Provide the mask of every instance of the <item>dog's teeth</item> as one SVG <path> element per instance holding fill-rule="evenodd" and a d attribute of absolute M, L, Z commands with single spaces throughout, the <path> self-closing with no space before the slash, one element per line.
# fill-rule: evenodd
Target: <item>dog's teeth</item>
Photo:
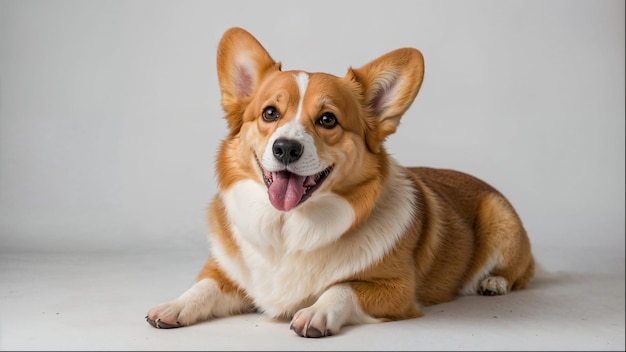
<path fill-rule="evenodd" d="M 318 178 L 317 177 L 309 176 L 305 179 L 304 185 L 303 183 L 304 186 L 309 188 L 315 186 L 318 180 Z"/>

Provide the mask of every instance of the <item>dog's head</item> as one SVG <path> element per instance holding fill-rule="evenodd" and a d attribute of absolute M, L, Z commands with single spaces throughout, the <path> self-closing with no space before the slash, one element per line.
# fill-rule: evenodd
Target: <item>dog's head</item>
<path fill-rule="evenodd" d="M 386 137 L 395 131 L 404 112 L 408 109 L 418 92 L 423 78 L 424 67 L 421 53 L 417 49 L 403 48 L 390 52 L 357 69 L 350 68 L 343 78 L 323 73 L 309 73 L 302 71 L 282 71 L 280 63 L 274 61 L 265 49 L 252 35 L 240 28 L 232 28 L 225 32 L 218 46 L 217 65 L 222 104 L 230 130 L 228 138 L 224 140 L 217 161 L 217 176 L 223 190 L 238 181 L 252 179 L 267 186 L 269 202 L 278 210 L 288 211 L 314 200 L 317 195 L 332 192 L 345 198 L 356 208 L 361 207 L 362 197 L 375 197 L 387 169 L 387 156 L 382 145 Z"/>

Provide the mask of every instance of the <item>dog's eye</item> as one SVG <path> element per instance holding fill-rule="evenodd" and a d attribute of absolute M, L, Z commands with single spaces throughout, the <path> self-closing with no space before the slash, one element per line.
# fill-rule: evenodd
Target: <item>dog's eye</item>
<path fill-rule="evenodd" d="M 264 109 L 262 113 L 262 117 L 264 121 L 271 122 L 276 121 L 279 117 L 280 119 L 280 114 L 276 108 L 272 106 L 269 106 Z"/>
<path fill-rule="evenodd" d="M 322 116 L 318 119 L 317 123 L 323 127 L 323 128 L 330 129 L 334 128 L 337 124 L 337 120 L 335 115 L 334 114 L 329 112 L 326 112 L 322 114 Z"/>

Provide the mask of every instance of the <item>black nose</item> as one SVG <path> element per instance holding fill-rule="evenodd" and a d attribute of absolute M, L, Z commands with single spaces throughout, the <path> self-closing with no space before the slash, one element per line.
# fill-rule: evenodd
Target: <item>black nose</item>
<path fill-rule="evenodd" d="M 304 148 L 302 144 L 297 141 L 289 139 L 277 139 L 273 145 L 273 153 L 276 159 L 286 165 L 295 161 L 299 159 L 303 153 Z"/>

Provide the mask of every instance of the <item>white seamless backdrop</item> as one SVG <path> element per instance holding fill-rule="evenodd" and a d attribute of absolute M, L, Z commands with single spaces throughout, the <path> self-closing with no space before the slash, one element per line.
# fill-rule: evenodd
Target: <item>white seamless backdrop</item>
<path fill-rule="evenodd" d="M 225 29 L 238 25 L 250 31 L 286 69 L 301 69 L 343 75 L 349 66 L 357 67 L 397 47 L 410 46 L 422 50 L 427 68 L 421 92 L 403 119 L 398 132 L 387 140 L 388 151 L 404 164 L 454 168 L 477 175 L 500 189 L 515 204 L 535 245 L 606 246 L 624 254 L 624 185 L 625 109 L 624 2 L 619 0 L 469 1 L 13 1 L 0 0 L 0 246 L 2 251 L 97 251 L 195 248 L 206 245 L 204 209 L 216 190 L 213 163 L 217 147 L 225 134 L 215 67 L 216 45 Z"/>

